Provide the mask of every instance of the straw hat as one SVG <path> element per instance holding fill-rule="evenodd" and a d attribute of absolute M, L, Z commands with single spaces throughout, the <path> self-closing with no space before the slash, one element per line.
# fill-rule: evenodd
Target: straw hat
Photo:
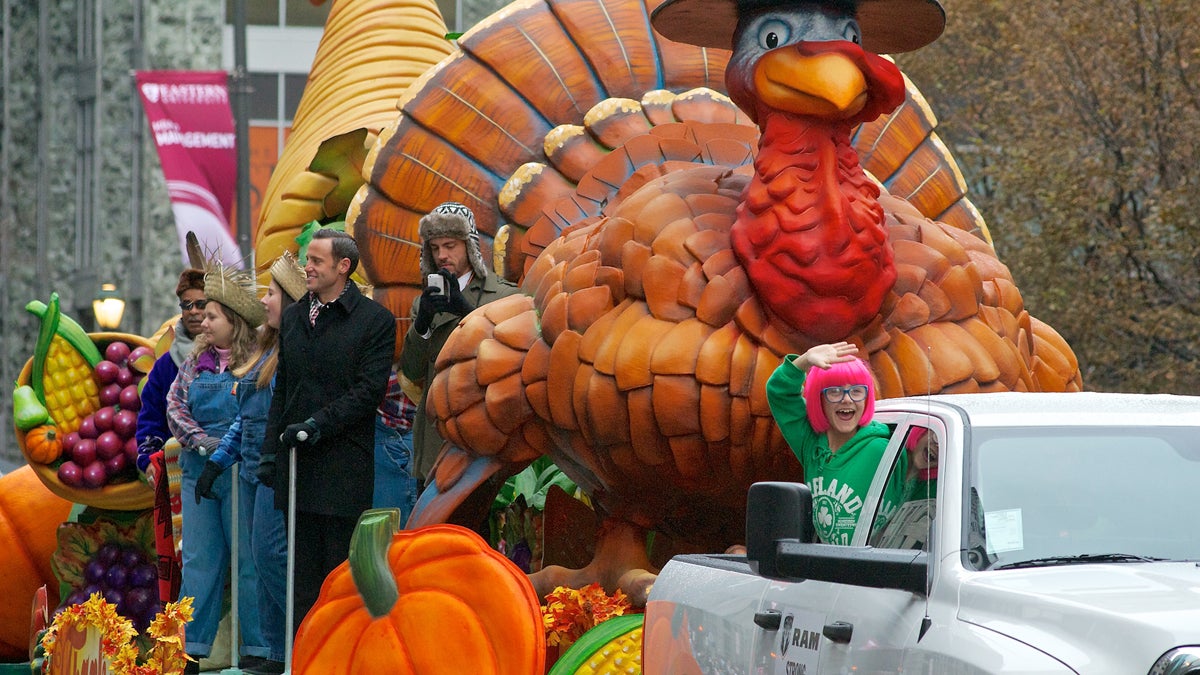
<path fill-rule="evenodd" d="M 228 267 L 217 261 L 209 261 L 204 280 L 205 297 L 210 301 L 218 301 L 240 316 L 252 327 L 258 327 L 266 320 L 266 310 L 258 298 L 254 276 L 249 272 Z"/>
<path fill-rule="evenodd" d="M 945 26 L 945 12 L 938 0 L 857 0 L 855 14 L 862 36 L 862 49 L 876 53 L 891 54 L 916 50 L 932 42 L 941 34 Z M 803 4 L 796 0 L 667 0 L 652 12 L 652 24 L 655 30 L 670 40 L 711 48 L 731 49 L 739 13 L 775 7 L 782 8 Z M 819 4 L 842 8 L 848 4 L 845 0 L 820 0 Z"/>
<path fill-rule="evenodd" d="M 304 269 L 300 267 L 294 255 L 290 251 L 286 251 L 272 263 L 269 269 L 270 276 L 293 301 L 297 301 L 307 293 L 306 276 Z"/>

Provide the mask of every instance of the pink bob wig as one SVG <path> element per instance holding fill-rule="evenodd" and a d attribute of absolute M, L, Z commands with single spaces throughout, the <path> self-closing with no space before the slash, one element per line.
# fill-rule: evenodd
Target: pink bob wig
<path fill-rule="evenodd" d="M 906 439 L 905 444 L 907 449 L 915 451 L 919 449 L 922 441 L 929 431 L 927 427 L 913 427 L 910 431 Z"/>
<path fill-rule="evenodd" d="M 867 385 L 868 392 L 859 426 L 865 426 L 872 420 L 875 407 L 875 394 L 874 381 L 868 365 L 859 358 L 851 361 L 832 364 L 828 369 L 813 367 L 808 370 L 802 393 L 806 403 L 807 417 L 813 429 L 820 434 L 827 431 L 830 425 L 824 412 L 822 392 L 824 388 L 836 386 Z"/>

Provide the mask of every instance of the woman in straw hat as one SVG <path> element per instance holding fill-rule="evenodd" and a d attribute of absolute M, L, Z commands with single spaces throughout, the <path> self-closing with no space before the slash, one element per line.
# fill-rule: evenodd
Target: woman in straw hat
<path fill-rule="evenodd" d="M 283 310 L 307 294 L 305 273 L 290 252 L 286 252 L 269 267 L 271 280 L 261 303 L 265 310 L 265 322 L 259 333 L 256 347 L 247 362 L 232 369 L 237 382 L 237 417 L 215 451 L 207 461 L 196 488 L 196 501 L 203 497 L 215 499 L 212 487 L 221 474 L 236 462 L 241 461 L 238 473 L 239 495 L 239 531 L 244 538 L 249 538 L 257 579 L 258 615 L 269 652 L 265 661 L 242 670 L 252 674 L 282 673 L 284 669 L 286 588 L 286 529 L 282 511 L 274 509 L 274 490 L 260 481 L 256 475 L 272 394 L 277 363 L 278 327 Z"/>
<path fill-rule="evenodd" d="M 266 313 L 256 294 L 254 280 L 250 274 L 210 262 L 205 277 L 207 302 L 201 333 L 168 393 L 168 424 L 183 449 L 180 456 L 183 528 L 182 537 L 182 580 L 180 595 L 194 597 L 194 618 L 187 630 L 186 652 L 197 660 L 210 654 L 222 612 L 222 597 L 229 568 L 233 527 L 231 521 L 232 482 L 228 474 L 217 479 L 210 488 L 214 498 L 198 504 L 193 498 L 208 456 L 214 452 L 238 413 L 237 391 L 239 383 L 233 370 L 250 362 L 255 346 L 256 328 L 263 323 Z M 239 539 L 239 612 L 241 653 L 265 659 L 268 652 L 257 615 L 256 583 L 247 533 Z M 198 672 L 198 662 L 192 661 L 185 672 Z"/>

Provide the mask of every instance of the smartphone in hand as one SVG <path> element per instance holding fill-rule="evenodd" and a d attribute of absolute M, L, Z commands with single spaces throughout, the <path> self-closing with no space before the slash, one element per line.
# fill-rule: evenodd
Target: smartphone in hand
<path fill-rule="evenodd" d="M 443 294 L 446 292 L 445 285 L 445 281 L 441 274 L 437 273 L 432 273 L 427 276 L 426 285 L 430 288 L 434 289 L 434 293 L 439 294 Z"/>

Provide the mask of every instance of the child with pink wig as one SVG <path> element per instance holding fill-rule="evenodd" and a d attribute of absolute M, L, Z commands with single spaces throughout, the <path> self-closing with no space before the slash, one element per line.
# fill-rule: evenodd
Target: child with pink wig
<path fill-rule="evenodd" d="M 789 354 L 768 380 L 766 389 L 771 411 L 786 440 L 804 468 L 806 481 L 813 494 L 814 522 L 820 541 L 846 546 L 850 543 L 873 478 L 887 446 L 891 432 L 887 426 L 873 421 L 875 390 L 874 380 L 867 364 L 856 356 L 858 348 L 850 342 L 814 346 L 802 355 Z M 902 484 L 888 487 L 880 515 L 886 518 L 902 499 Z M 906 469 L 902 467 L 899 475 L 903 476 Z"/>

